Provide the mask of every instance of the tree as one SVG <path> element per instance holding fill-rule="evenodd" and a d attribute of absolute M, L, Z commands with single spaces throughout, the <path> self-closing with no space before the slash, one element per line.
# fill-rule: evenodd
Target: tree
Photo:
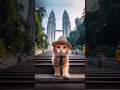
<path fill-rule="evenodd" d="M 23 6 L 23 5 L 18 3 L 17 0 L 1 0 L 4 1 L 0 3 L 0 5 L 2 9 L 2 11 L 0 11 L 0 12 L 5 14 L 0 15 L 0 16 L 4 15 L 2 16 L 4 17 L 0 18 L 2 22 L 0 24 L 1 30 L 0 34 L 2 41 L 6 48 L 8 50 L 14 55 L 18 53 L 16 52 L 19 52 L 25 43 L 24 39 L 25 35 L 25 32 L 21 29 L 22 25 L 24 28 L 28 28 L 29 30 L 29 25 L 27 23 L 24 19 L 23 17 L 20 13 L 22 12 L 24 7 Z"/>
<path fill-rule="evenodd" d="M 48 45 L 48 39 L 46 35 L 45 35 L 43 31 L 44 29 L 43 25 L 42 27 L 42 22 L 43 18 L 47 15 L 46 12 L 46 11 L 44 7 L 37 8 L 36 6 L 35 17 L 35 32 L 36 30 L 35 34 L 36 38 L 35 39 L 35 44 L 37 49 L 48 48 L 49 43 Z"/>
<path fill-rule="evenodd" d="M 85 40 L 87 44 L 89 49 L 98 50 L 100 48 L 102 50 L 106 50 L 108 49 L 103 49 L 105 45 L 106 46 L 110 48 L 111 46 L 111 48 L 116 47 L 118 43 L 120 40 L 119 36 L 120 34 L 120 29 L 119 31 L 120 25 L 119 26 L 120 22 L 120 9 L 119 11 L 120 5 L 120 1 L 118 0 L 99 0 L 100 8 L 101 9 L 94 12 L 86 12 L 85 17 L 86 32 L 85 33 Z M 108 52 L 107 50 L 106 52 Z"/>
<path fill-rule="evenodd" d="M 67 38 L 68 42 L 72 45 L 72 49 L 78 48 L 81 49 L 81 46 L 82 48 L 85 43 L 85 21 L 84 17 L 85 19 L 84 8 L 83 10 L 83 16 L 80 18 L 77 17 L 75 20 L 76 28 L 76 30 L 70 32 L 69 36 Z"/>

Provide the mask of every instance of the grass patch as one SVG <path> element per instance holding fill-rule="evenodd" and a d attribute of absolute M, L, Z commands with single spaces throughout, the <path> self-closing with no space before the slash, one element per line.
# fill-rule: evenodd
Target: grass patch
<path fill-rule="evenodd" d="M 2 42 L 2 40 L 0 40 L 0 55 L 6 58 L 8 58 L 12 56 L 10 52 L 7 50 Z"/>

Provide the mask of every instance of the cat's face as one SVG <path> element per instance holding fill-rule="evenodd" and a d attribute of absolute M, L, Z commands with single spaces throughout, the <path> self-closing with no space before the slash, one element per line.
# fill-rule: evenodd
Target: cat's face
<path fill-rule="evenodd" d="M 69 54 L 70 50 L 70 48 L 66 45 L 62 43 L 58 43 L 60 44 L 56 44 L 53 48 L 53 51 L 56 56 L 67 56 Z"/>

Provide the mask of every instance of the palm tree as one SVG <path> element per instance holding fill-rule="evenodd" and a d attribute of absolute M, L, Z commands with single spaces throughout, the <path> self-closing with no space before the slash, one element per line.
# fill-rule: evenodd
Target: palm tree
<path fill-rule="evenodd" d="M 47 15 L 46 12 L 46 11 L 44 7 L 37 8 L 36 6 L 35 17 L 35 25 L 36 29 L 35 27 L 36 31 L 36 35 L 35 33 L 36 36 L 35 45 L 37 45 L 39 49 L 40 47 L 40 49 L 44 47 L 45 39 L 46 38 L 43 32 L 43 28 L 42 23 L 43 18 Z"/>
<path fill-rule="evenodd" d="M 38 19 L 42 19 L 39 21 L 43 21 L 42 20 L 46 15 L 47 17 L 47 14 L 45 8 L 46 7 L 41 7 L 37 8 L 36 6 L 36 12 L 38 16 L 39 14 L 40 18 Z"/>

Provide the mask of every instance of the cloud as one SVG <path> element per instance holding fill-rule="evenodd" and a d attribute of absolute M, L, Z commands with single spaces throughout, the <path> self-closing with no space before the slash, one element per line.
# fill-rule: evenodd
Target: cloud
<path fill-rule="evenodd" d="M 80 18 L 82 15 L 83 10 L 85 7 L 85 0 L 36 0 L 36 5 L 40 6 L 42 6 L 40 5 L 45 6 L 48 16 L 49 16 L 50 13 L 52 9 L 54 10 L 56 19 L 56 29 L 60 29 L 61 31 L 62 27 L 62 17 L 64 10 L 65 9 L 66 9 L 69 15 L 71 24 L 71 26 L 72 30 L 75 26 L 75 18 L 78 17 Z M 45 28 L 46 30 L 47 28 L 48 17 L 45 17 L 43 21 L 43 25 Z"/>
<path fill-rule="evenodd" d="M 58 7 L 64 7 L 62 6 L 69 7 L 80 7 L 80 5 L 84 4 L 80 2 L 84 0 L 35 0 L 37 6 L 41 6 L 39 5 L 43 6 L 47 6 Z"/>
<path fill-rule="evenodd" d="M 61 0 L 63 1 L 59 0 L 60 1 L 56 0 L 47 0 L 47 4 L 45 5 L 57 7 L 65 6 L 69 6 L 67 7 L 72 6 L 72 3 L 69 3 L 68 0 Z"/>

